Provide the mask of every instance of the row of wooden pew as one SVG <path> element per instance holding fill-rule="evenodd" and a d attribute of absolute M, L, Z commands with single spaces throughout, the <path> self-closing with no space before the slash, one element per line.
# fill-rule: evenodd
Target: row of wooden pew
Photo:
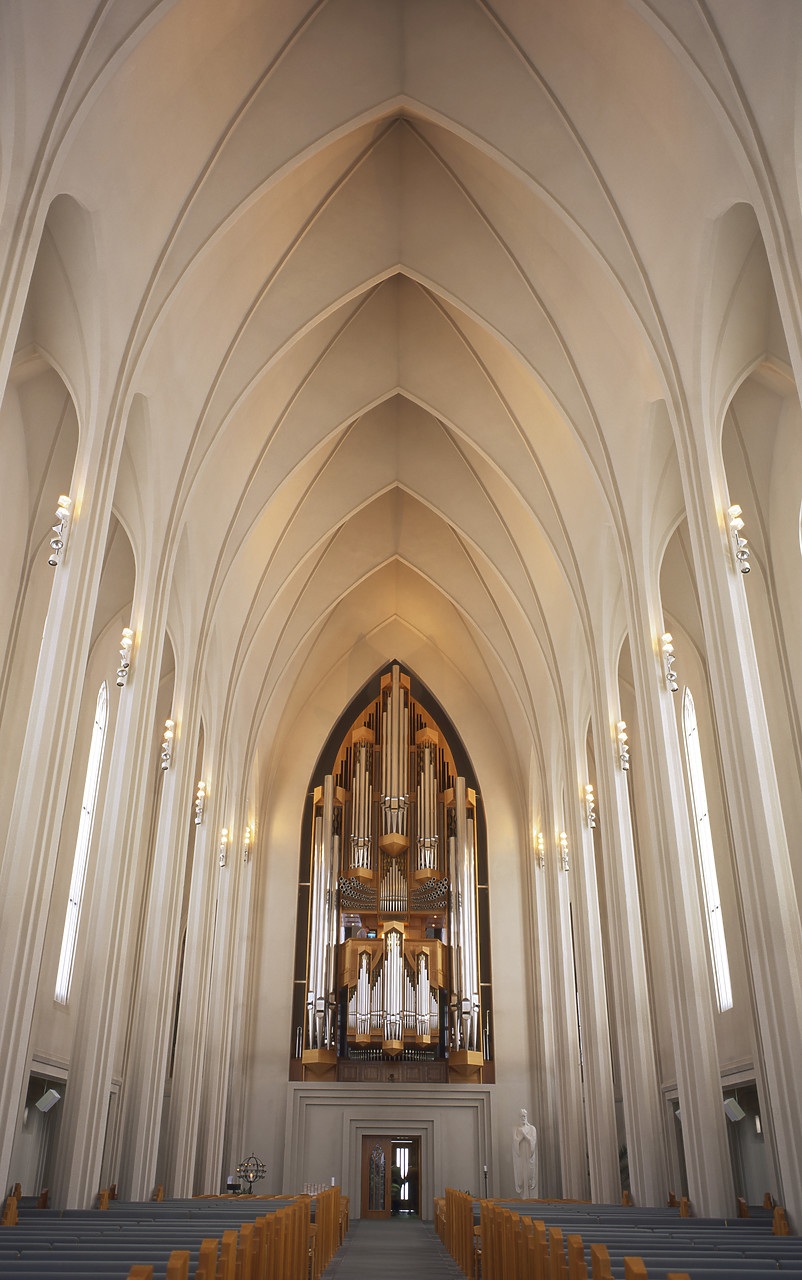
<path fill-rule="evenodd" d="M 593 1280 L 689 1280 L 690 1271 L 702 1280 L 765 1280 L 769 1271 L 781 1270 L 785 1280 L 802 1280 L 802 1241 L 789 1235 L 786 1217 L 781 1207 L 753 1211 L 759 1216 L 742 1216 L 732 1219 L 689 1219 L 687 1203 L 662 1210 L 637 1210 L 632 1206 L 604 1206 L 573 1201 L 523 1202 L 474 1201 L 471 1195 L 448 1188 L 444 1198 L 435 1201 L 435 1225 L 444 1244 L 468 1280 L 586 1280 L 592 1275 Z"/>
<path fill-rule="evenodd" d="M 153 1276 L 174 1280 L 307 1280 L 318 1280 L 348 1230 L 348 1201 L 335 1186 L 313 1197 L 302 1195 L 291 1197 L 203 1197 L 192 1200 L 133 1203 L 110 1201 L 107 1192 L 98 1197 L 104 1211 L 37 1210 L 31 1202 L 20 1210 L 17 1197 L 9 1197 L 3 1219 L 8 1229 L 0 1231 L 0 1276 L 29 1277 L 33 1280 L 58 1280 L 89 1276 L 102 1280 L 153 1280 Z"/>

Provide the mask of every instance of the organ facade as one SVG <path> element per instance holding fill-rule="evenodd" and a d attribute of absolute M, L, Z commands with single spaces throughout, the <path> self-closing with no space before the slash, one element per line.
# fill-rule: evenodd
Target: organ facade
<path fill-rule="evenodd" d="M 483 831 L 476 789 L 458 768 L 446 733 L 412 690 L 410 677 L 394 662 L 336 747 L 334 766 L 313 789 L 307 856 L 302 858 L 299 934 L 306 933 L 306 947 L 296 949 L 305 959 L 301 1007 L 300 975 L 296 974 L 296 1027 L 292 1075 L 307 1080 L 391 1079 L 486 1082 L 492 1079 L 490 979 L 487 950 L 487 896 Z"/>

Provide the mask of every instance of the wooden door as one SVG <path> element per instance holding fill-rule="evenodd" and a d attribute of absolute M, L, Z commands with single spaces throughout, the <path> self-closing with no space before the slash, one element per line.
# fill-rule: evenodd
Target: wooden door
<path fill-rule="evenodd" d="M 391 1213 L 391 1181 L 392 1139 L 384 1136 L 362 1136 L 362 1146 L 361 1218 L 388 1218 Z"/>

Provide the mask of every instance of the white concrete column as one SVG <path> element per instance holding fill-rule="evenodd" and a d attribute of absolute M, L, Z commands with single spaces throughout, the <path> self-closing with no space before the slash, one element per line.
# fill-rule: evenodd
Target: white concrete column
<path fill-rule="evenodd" d="M 214 1192 L 220 1189 L 235 1006 L 242 993 L 235 990 L 234 979 L 239 967 L 236 962 L 236 954 L 240 943 L 237 936 L 239 886 L 242 864 L 229 846 L 227 864 L 219 869 L 217 916 L 211 974 L 210 1005 L 200 1106 L 201 1110 L 195 1173 L 196 1187 L 199 1192 Z"/>
<path fill-rule="evenodd" d="M 4 1085 L 0 1094 L 0 1185 L 6 1184 L 16 1125 L 26 1086 L 31 1029 L 67 788 L 69 779 L 108 522 L 108 487 L 94 471 L 80 483 L 67 554 L 54 577 L 2 861 L 3 896 L 0 905 L 0 1068 Z M 90 448 L 91 426 L 85 427 L 85 447 L 76 463 L 75 473 L 82 476 Z"/>
<path fill-rule="evenodd" d="M 638 617 L 631 638 L 642 755 L 637 764 L 647 779 L 647 805 L 656 856 L 664 936 L 663 959 L 666 972 L 679 1097 L 683 1120 L 683 1138 L 690 1199 L 696 1216 L 723 1216 L 734 1212 L 734 1195 L 714 1022 L 714 1004 L 704 914 L 686 799 L 674 702 L 664 678 L 659 638 L 663 631 L 662 615 Z"/>
<path fill-rule="evenodd" d="M 583 1105 L 576 995 L 576 983 L 571 932 L 569 874 L 562 866 L 559 842 L 553 838 L 551 849 L 546 852 L 546 876 L 551 944 L 550 949 L 556 1058 L 556 1086 L 562 1183 L 562 1196 L 586 1200 L 589 1194 L 585 1137 L 586 1130 Z M 575 825 L 566 817 L 569 840 L 569 866 L 575 835 Z"/>
<path fill-rule="evenodd" d="M 70 1208 L 91 1206 L 98 1188 L 118 1018 L 127 964 L 133 961 L 140 911 L 149 809 L 147 791 L 153 768 L 153 727 L 162 651 L 162 628 L 145 600 L 141 606 L 135 601 L 131 620 L 136 637 L 127 686 L 113 692 L 120 700 L 101 826 L 95 846 L 97 851 L 92 892 L 85 909 L 87 917 L 86 948 L 93 962 L 87 965 L 79 994 L 69 1080 L 61 1120 L 53 1183 L 54 1203 Z"/>
<path fill-rule="evenodd" d="M 162 774 L 159 820 L 154 847 L 141 950 L 141 960 L 135 981 L 128 1053 L 123 1084 L 120 1156 L 117 1178 L 119 1194 L 125 1199 L 147 1200 L 155 1183 L 164 1096 L 173 1028 L 181 929 L 181 910 L 188 850 L 188 826 L 193 820 L 196 781 L 194 777 L 196 724 L 179 722 L 173 744 L 171 767 Z M 175 706 L 183 700 L 176 694 Z"/>
<path fill-rule="evenodd" d="M 545 852 L 543 866 L 536 865 L 533 881 L 534 983 L 535 1024 L 538 1036 L 537 1057 L 531 1117 L 538 1131 L 539 1189 L 541 1195 L 560 1195 L 560 1148 L 557 1097 L 557 1064 L 555 1027 L 550 1013 L 554 1003 L 550 954 L 548 881 L 553 872 L 552 868 L 547 869 Z M 549 856 L 553 858 L 553 820 L 544 818 L 540 827 Z"/>
<path fill-rule="evenodd" d="M 573 930 L 581 1028 L 581 1043 L 591 1195 L 593 1201 L 601 1203 L 619 1203 L 621 1196 L 621 1188 L 606 981 L 594 846 L 594 832 L 582 822 L 576 855 L 571 863 L 570 878 L 573 914 Z"/>
<path fill-rule="evenodd" d="M 209 765 L 208 748 L 202 777 L 210 782 L 210 797 L 202 823 L 196 826 L 184 958 L 184 963 L 168 1124 L 165 1170 L 165 1192 L 168 1196 L 185 1197 L 193 1194 L 202 1084 L 208 1024 L 211 957 L 213 953 L 219 876 L 214 821 L 214 790 L 218 781 Z M 210 738 L 207 725 L 206 742 Z"/>
<path fill-rule="evenodd" d="M 732 563 L 721 506 L 700 476 L 694 488 L 694 504 L 688 515 L 707 650 L 714 712 L 716 716 L 746 938 L 747 958 L 755 995 L 755 1016 L 770 1114 L 763 1117 L 771 1129 L 779 1166 L 777 1195 L 784 1205 L 795 1230 L 802 1229 L 802 1079 L 796 1067 L 802 1059 L 802 924 L 796 897 L 766 714 L 745 594 L 750 584 Z"/>
<path fill-rule="evenodd" d="M 648 980 L 642 925 L 641 903 L 625 773 L 614 768 L 601 740 L 596 760 L 599 800 L 597 820 L 607 906 L 610 953 L 609 989 L 613 1000 L 631 1189 L 636 1205 L 664 1205 L 667 1198 L 666 1163 Z"/>

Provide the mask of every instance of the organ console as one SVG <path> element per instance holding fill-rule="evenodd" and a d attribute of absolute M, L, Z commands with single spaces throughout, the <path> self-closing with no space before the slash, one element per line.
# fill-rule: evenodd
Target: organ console
<path fill-rule="evenodd" d="M 487 1078 L 490 1053 L 489 984 L 481 985 L 477 892 L 477 794 L 457 772 L 446 737 L 411 694 L 409 677 L 396 664 L 381 678 L 379 692 L 352 724 L 337 752 L 334 767 L 313 792 L 307 953 L 303 1024 L 296 1041 L 305 1080 L 349 1078 L 343 1064 L 365 1061 L 442 1063 L 442 1078 L 476 1082 Z"/>

